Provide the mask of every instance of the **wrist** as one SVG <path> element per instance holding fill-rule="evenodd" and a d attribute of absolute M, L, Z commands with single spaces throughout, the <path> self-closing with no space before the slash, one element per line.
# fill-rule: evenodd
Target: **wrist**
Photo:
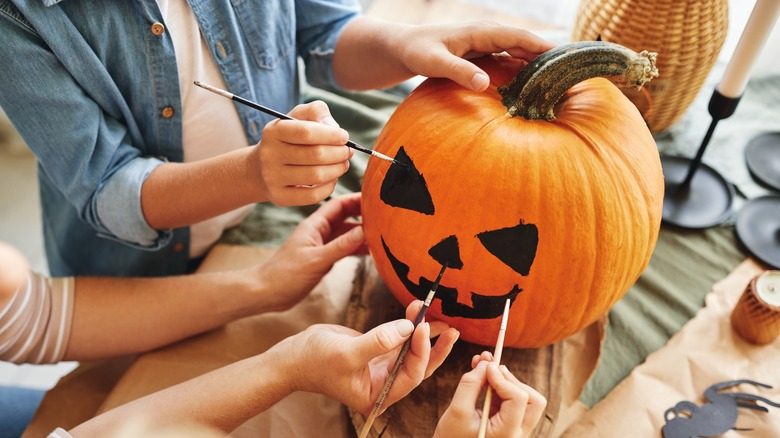
<path fill-rule="evenodd" d="M 260 152 L 259 154 L 260 142 L 258 144 L 245 148 L 243 158 L 243 174 L 241 180 L 244 184 L 244 190 L 252 195 L 252 202 L 258 203 L 261 202 L 266 202 L 269 200 L 267 188 L 263 181 L 262 169 L 260 165 Z"/>

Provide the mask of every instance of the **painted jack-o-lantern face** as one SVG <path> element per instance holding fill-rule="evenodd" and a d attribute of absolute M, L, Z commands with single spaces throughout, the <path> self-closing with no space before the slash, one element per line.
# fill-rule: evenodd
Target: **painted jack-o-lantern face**
<path fill-rule="evenodd" d="M 622 297 L 648 264 L 658 235 L 663 196 L 663 181 L 657 147 L 637 110 L 614 85 L 603 79 L 588 80 L 573 87 L 556 106 L 557 120 L 529 120 L 508 115 L 495 86 L 508 82 L 525 63 L 488 58 L 476 62 L 491 76 L 492 85 L 485 93 L 472 92 L 444 79 L 428 79 L 399 106 L 379 136 L 375 149 L 407 166 L 371 159 L 363 179 L 362 212 L 366 241 L 378 272 L 394 296 L 405 305 L 416 299 L 424 299 L 445 261 L 448 265 L 427 316 L 446 322 L 460 331 L 462 340 L 494 346 L 506 298 L 512 301 L 504 345 L 523 349 L 553 344 L 594 322 Z"/>
<path fill-rule="evenodd" d="M 402 146 L 394 159 L 408 167 L 393 164 L 386 174 L 380 190 L 380 199 L 389 206 L 404 209 L 421 214 L 434 216 L 436 212 L 435 203 L 423 176 L 419 172 Z M 484 249 L 521 276 L 528 275 L 535 257 L 538 240 L 538 232 L 535 225 L 521 223 L 498 229 L 483 231 L 474 235 L 462 236 L 461 241 L 465 239 L 474 239 L 482 245 Z M 481 319 L 496 318 L 502 314 L 506 299 L 513 301 L 521 291 L 517 283 L 504 293 L 496 295 L 486 295 L 472 290 L 469 295 L 471 302 L 463 303 L 458 300 L 459 293 L 457 289 L 442 284 L 438 287 L 435 299 L 440 303 L 442 316 Z M 424 300 L 433 284 L 433 280 L 421 275 L 417 283 L 409 278 L 410 269 L 409 265 L 398 259 L 382 237 L 383 251 L 398 278 L 407 290 L 417 299 Z M 461 270 L 464 266 L 461 256 L 458 236 L 453 234 L 445 237 L 431 246 L 427 253 L 431 258 L 441 265 L 446 264 L 449 269 Z M 435 242 L 439 236 L 432 236 Z"/>

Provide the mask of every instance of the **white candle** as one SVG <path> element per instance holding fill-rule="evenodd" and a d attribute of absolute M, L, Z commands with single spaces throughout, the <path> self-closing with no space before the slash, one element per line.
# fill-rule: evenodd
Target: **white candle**
<path fill-rule="evenodd" d="M 778 307 L 780 307 L 780 271 L 768 271 L 759 276 L 755 284 L 756 290 L 756 295 L 763 301 L 768 304 Z"/>
<path fill-rule="evenodd" d="M 749 78 L 750 71 L 767 40 L 780 11 L 780 0 L 757 0 L 720 83 L 716 87 L 718 92 L 724 96 L 732 98 L 738 98 L 742 95 Z"/>

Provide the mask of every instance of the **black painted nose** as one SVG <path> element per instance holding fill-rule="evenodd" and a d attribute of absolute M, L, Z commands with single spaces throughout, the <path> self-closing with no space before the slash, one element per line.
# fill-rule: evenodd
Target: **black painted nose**
<path fill-rule="evenodd" d="M 458 241 L 456 235 L 451 235 L 433 246 L 428 252 L 429 255 L 442 265 L 448 262 L 448 268 L 457 269 L 462 269 L 463 263 L 460 258 Z"/>

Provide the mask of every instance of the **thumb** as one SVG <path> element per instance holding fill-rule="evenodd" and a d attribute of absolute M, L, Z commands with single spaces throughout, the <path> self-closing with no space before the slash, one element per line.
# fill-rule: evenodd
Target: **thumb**
<path fill-rule="evenodd" d="M 362 336 L 356 338 L 357 344 L 355 348 L 356 356 L 362 360 L 367 362 L 374 358 L 389 352 L 398 347 L 414 332 L 414 324 L 408 320 L 404 319 L 386 323 L 376 327 Z"/>
<path fill-rule="evenodd" d="M 365 238 L 362 226 L 358 225 L 347 232 L 333 239 L 322 247 L 323 257 L 323 261 L 330 265 L 347 256 L 354 254 L 363 245 Z"/>

